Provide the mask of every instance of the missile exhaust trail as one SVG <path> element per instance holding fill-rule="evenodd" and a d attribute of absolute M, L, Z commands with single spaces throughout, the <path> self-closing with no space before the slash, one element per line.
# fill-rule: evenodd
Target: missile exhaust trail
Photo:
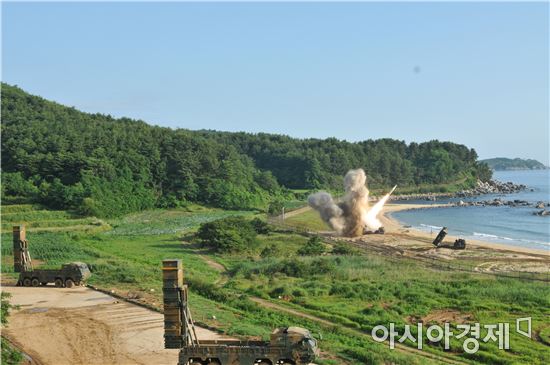
<path fill-rule="evenodd" d="M 369 191 L 366 185 L 366 175 L 363 169 L 349 170 L 344 177 L 344 182 L 345 194 L 340 202 L 336 203 L 330 194 L 326 192 L 318 192 L 308 197 L 308 202 L 311 207 L 318 211 L 321 217 L 332 229 L 336 230 L 339 234 L 350 237 L 361 236 L 366 229 L 374 231 L 380 228 L 383 225 L 377 217 L 386 202 L 397 186 L 396 184 L 388 194 L 387 194 L 370 209 L 368 200 Z"/>

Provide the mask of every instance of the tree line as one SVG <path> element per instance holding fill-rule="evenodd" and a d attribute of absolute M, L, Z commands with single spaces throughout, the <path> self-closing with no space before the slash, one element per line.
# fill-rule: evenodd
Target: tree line
<path fill-rule="evenodd" d="M 270 201 L 284 199 L 292 195 L 291 189 L 341 188 L 342 177 L 348 169 L 362 167 L 368 172 L 370 186 L 385 187 L 395 184 L 406 186 L 447 183 L 462 178 L 473 179 L 490 177 L 490 170 L 478 162 L 475 150 L 454 143 L 434 141 L 417 144 L 389 139 L 371 140 L 354 143 L 334 139 L 298 139 L 280 135 L 219 132 L 164 128 L 125 118 L 116 119 L 108 115 L 86 113 L 29 94 L 17 87 L 2 83 L 2 197 L 16 196 L 54 208 L 76 210 L 82 214 L 109 217 L 153 207 L 174 207 L 194 202 L 229 209 L 250 209 L 265 208 Z"/>

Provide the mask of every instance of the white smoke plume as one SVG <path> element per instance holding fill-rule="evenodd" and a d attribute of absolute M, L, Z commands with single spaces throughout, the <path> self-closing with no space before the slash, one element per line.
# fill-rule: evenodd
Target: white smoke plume
<path fill-rule="evenodd" d="M 344 183 L 345 193 L 341 201 L 336 203 L 329 193 L 322 191 L 309 196 L 308 202 L 311 207 L 318 211 L 322 219 L 333 229 L 342 235 L 352 237 L 359 236 L 364 233 L 365 228 L 375 231 L 383 226 L 377 217 L 384 205 L 395 188 L 371 208 L 369 210 L 369 191 L 366 186 L 366 175 L 363 169 L 349 170 L 344 177 Z"/>

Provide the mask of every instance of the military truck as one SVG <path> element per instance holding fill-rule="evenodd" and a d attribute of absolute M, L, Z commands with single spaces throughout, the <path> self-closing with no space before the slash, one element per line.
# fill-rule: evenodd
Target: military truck
<path fill-rule="evenodd" d="M 163 296 L 164 300 L 165 348 L 180 349 L 178 365 L 252 365 L 256 364 L 271 365 L 305 365 L 315 360 L 319 353 L 317 342 L 308 330 L 298 327 L 290 327 L 278 328 L 272 332 L 269 341 L 240 340 L 234 339 L 206 340 L 198 340 L 188 303 L 188 286 L 183 284 L 183 274 L 181 260 L 163 260 Z"/>
<path fill-rule="evenodd" d="M 28 248 L 28 243 L 26 239 L 26 233 L 25 226 L 13 226 L 13 243 L 14 265 L 14 271 L 20 273 L 17 285 L 22 286 L 32 286 L 36 287 L 40 285 L 46 286 L 49 283 L 54 283 L 56 287 L 64 287 L 71 288 L 77 285 L 83 285 L 87 279 L 91 276 L 90 270 L 86 264 L 81 262 L 75 262 L 63 264 L 61 269 L 34 269 Z"/>
<path fill-rule="evenodd" d="M 52 269 L 35 269 L 31 271 L 21 272 L 18 281 L 19 285 L 26 286 L 37 286 L 41 285 L 44 286 L 50 283 L 54 283 L 56 287 L 64 287 L 71 288 L 75 286 L 83 285 L 90 276 L 90 271 L 86 264 L 81 262 L 73 262 L 71 263 L 63 264 L 60 270 Z"/>

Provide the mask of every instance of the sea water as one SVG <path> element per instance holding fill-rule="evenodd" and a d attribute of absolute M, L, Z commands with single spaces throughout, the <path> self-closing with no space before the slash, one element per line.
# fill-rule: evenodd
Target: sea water
<path fill-rule="evenodd" d="M 469 206 L 465 207 L 452 207 L 411 210 L 392 213 L 393 217 L 405 225 L 428 232 L 432 233 L 434 237 L 443 226 L 448 227 L 448 231 L 451 235 L 522 247 L 550 250 L 550 216 L 540 216 L 532 214 L 541 210 L 532 206 L 528 207 L 493 206 Z M 543 200 L 547 204 L 550 200 L 550 170 L 525 170 L 523 171 L 500 171 L 493 174 L 494 179 L 505 182 L 510 181 L 528 186 L 526 190 L 518 193 L 508 194 L 489 194 L 467 199 L 463 198 L 443 198 L 431 203 L 442 203 L 455 202 L 459 200 L 491 200 L 498 197 L 503 200 L 525 200 L 533 204 Z M 426 201 L 404 201 L 400 203 L 429 203 Z M 550 206 L 545 208 L 550 211 Z"/>

